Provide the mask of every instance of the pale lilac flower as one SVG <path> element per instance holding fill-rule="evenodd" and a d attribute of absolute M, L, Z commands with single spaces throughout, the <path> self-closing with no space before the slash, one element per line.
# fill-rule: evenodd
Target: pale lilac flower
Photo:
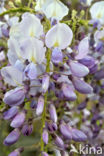
<path fill-rule="evenodd" d="M 79 44 L 78 49 L 78 53 L 75 58 L 78 59 L 76 60 L 83 59 L 85 56 L 86 58 L 86 56 L 89 52 L 89 40 L 87 36 L 86 38 L 82 39 Z"/>
<path fill-rule="evenodd" d="M 63 19 L 63 17 L 67 15 L 69 10 L 63 3 L 58 0 L 40 0 L 36 2 L 36 7 L 35 8 L 36 10 L 45 14 L 47 18 L 54 18 L 58 20 L 58 21 Z"/>
<path fill-rule="evenodd" d="M 9 84 L 11 86 L 16 86 L 14 87 L 19 86 L 23 85 L 22 79 L 23 75 L 23 73 L 13 66 L 6 66 L 8 67 L 3 67 L 1 70 L 1 75 L 3 76 L 5 83 Z"/>
<path fill-rule="evenodd" d="M 40 64 L 45 60 L 45 56 L 46 48 L 44 46 L 43 42 L 35 38 L 24 38 L 19 40 L 19 41 L 14 38 L 10 38 L 8 42 L 9 49 L 8 54 L 8 56 L 10 63 L 15 64 L 15 63 L 18 59 L 22 61 L 23 63 L 26 60 L 30 61 L 28 62 L 33 62 L 35 65 L 36 63 Z"/>
<path fill-rule="evenodd" d="M 104 6 L 104 1 L 102 1 L 94 3 L 90 9 L 90 11 L 92 19 L 94 19 L 99 20 L 102 25 L 104 24 L 104 8 L 103 10 Z"/>
<path fill-rule="evenodd" d="M 10 36 L 18 38 L 30 37 L 34 37 L 38 38 L 43 35 L 43 27 L 39 19 L 34 15 L 30 13 L 25 13 L 22 15 L 22 19 L 21 22 L 17 24 L 12 26 L 10 30 Z"/>
<path fill-rule="evenodd" d="M 77 62 L 71 61 L 70 64 L 70 68 L 73 75 L 73 76 L 80 77 L 78 78 L 86 76 L 89 72 L 89 69 L 85 66 L 84 65 Z"/>
<path fill-rule="evenodd" d="M 63 23 L 58 23 L 49 30 L 46 35 L 45 40 L 46 45 L 48 48 L 57 47 L 60 49 L 64 49 L 66 48 L 71 44 L 73 36 L 73 33 L 70 27 Z"/>
<path fill-rule="evenodd" d="M 74 77 L 73 80 L 73 84 L 76 90 L 81 93 L 84 94 L 91 94 L 93 92 L 93 88 L 88 84 L 84 81 L 78 78 Z"/>
<path fill-rule="evenodd" d="M 74 89 L 70 84 L 64 83 L 62 85 L 62 91 L 64 96 L 68 99 L 72 101 L 75 101 L 77 97 L 75 93 L 74 94 Z"/>

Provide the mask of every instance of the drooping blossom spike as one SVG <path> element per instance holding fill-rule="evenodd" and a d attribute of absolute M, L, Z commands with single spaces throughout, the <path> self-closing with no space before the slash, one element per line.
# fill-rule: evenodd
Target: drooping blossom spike
<path fill-rule="evenodd" d="M 86 76 L 89 72 L 89 69 L 85 66 L 84 65 L 77 62 L 70 62 L 70 68 L 73 75 L 77 77 L 82 77 Z"/>
<path fill-rule="evenodd" d="M 21 22 L 17 24 L 12 26 L 10 30 L 10 36 L 12 36 L 16 38 L 30 37 L 34 37 L 39 38 L 42 34 L 43 36 L 43 27 L 39 19 L 40 18 L 38 18 L 34 15 L 30 13 L 27 12 L 22 15 L 22 20 Z"/>
<path fill-rule="evenodd" d="M 38 98 L 38 102 L 36 110 L 36 115 L 41 115 L 43 111 L 44 107 L 44 100 L 43 96 L 41 96 Z"/>
<path fill-rule="evenodd" d="M 63 61 L 63 55 L 62 51 L 58 48 L 57 47 L 53 49 L 52 53 L 52 57 L 51 58 L 53 63 L 56 64 L 57 64 Z"/>
<path fill-rule="evenodd" d="M 18 107 L 14 106 L 10 108 L 10 109 L 3 113 L 3 118 L 6 120 L 12 119 L 18 112 Z"/>
<path fill-rule="evenodd" d="M 64 149 L 65 146 L 63 140 L 58 136 L 56 136 L 55 140 L 55 144 L 60 148 Z"/>
<path fill-rule="evenodd" d="M 42 90 L 44 94 L 48 89 L 49 87 L 49 82 L 50 78 L 48 74 L 45 74 L 42 79 Z"/>
<path fill-rule="evenodd" d="M 88 84 L 84 81 L 78 78 L 75 78 L 74 76 L 73 80 L 73 84 L 76 90 L 81 93 L 84 94 L 89 94 L 93 92 L 93 88 Z"/>
<path fill-rule="evenodd" d="M 24 111 L 19 113 L 13 118 L 13 119 L 10 125 L 12 126 L 10 127 L 17 128 L 18 128 L 22 126 L 25 120 L 26 116 Z"/>
<path fill-rule="evenodd" d="M 22 104 L 24 100 L 25 96 L 25 91 L 22 87 L 18 87 L 14 89 L 7 92 L 4 96 L 4 97 L 3 101 L 10 106 L 17 106 Z"/>
<path fill-rule="evenodd" d="M 33 129 L 33 125 L 31 124 L 32 125 L 25 124 L 22 129 L 22 133 L 24 136 L 28 136 L 32 133 Z"/>
<path fill-rule="evenodd" d="M 48 132 L 45 128 L 43 131 L 42 137 L 45 144 L 48 144 Z"/>
<path fill-rule="evenodd" d="M 42 156 L 49 156 L 46 152 L 42 152 Z"/>
<path fill-rule="evenodd" d="M 62 91 L 64 96 L 68 99 L 72 101 L 76 100 L 77 97 L 75 93 L 74 94 L 74 90 L 73 87 L 66 83 L 62 83 Z"/>
<path fill-rule="evenodd" d="M 67 6 L 66 6 L 61 2 L 58 0 L 46 0 L 42 1 L 44 0 L 41 0 L 37 1 L 35 9 L 40 12 L 43 12 L 46 16 L 48 18 L 54 18 L 58 20 L 60 20 L 65 16 L 68 14 L 68 10 Z"/>
<path fill-rule="evenodd" d="M 5 138 L 4 143 L 4 145 L 9 146 L 17 142 L 19 138 L 20 134 L 20 133 L 19 129 L 15 129 Z"/>
<path fill-rule="evenodd" d="M 7 156 L 20 156 L 20 152 L 18 150 L 16 150 L 12 152 Z"/>
<path fill-rule="evenodd" d="M 31 80 L 38 78 L 37 77 L 37 71 L 38 73 L 37 68 L 36 66 L 38 66 L 33 63 L 29 63 L 31 64 L 27 65 L 24 72 L 27 77 Z"/>
<path fill-rule="evenodd" d="M 76 129 L 72 129 L 72 138 L 74 141 L 83 142 L 87 140 L 87 136 L 81 131 Z"/>
<path fill-rule="evenodd" d="M 100 1 L 95 3 L 94 3 L 90 9 L 90 11 L 92 19 L 94 19 L 99 20 L 102 25 L 104 24 L 104 8 L 103 10 L 104 6 L 104 1 Z"/>
<path fill-rule="evenodd" d="M 57 121 L 57 115 L 55 106 L 52 104 L 50 104 L 49 109 L 50 117 L 52 121 L 56 123 Z"/>
<path fill-rule="evenodd" d="M 78 53 L 75 58 L 78 60 L 81 59 L 85 58 L 86 56 L 89 52 L 89 40 L 87 36 L 86 38 L 82 39 L 80 43 L 79 44 L 78 49 Z"/>
<path fill-rule="evenodd" d="M 60 131 L 61 133 L 66 139 L 71 140 L 72 138 L 72 134 L 71 130 L 67 124 L 63 123 L 61 123 L 60 126 Z"/>
<path fill-rule="evenodd" d="M 69 28 L 66 24 L 62 23 L 59 23 L 54 26 L 47 32 L 45 40 L 46 45 L 48 48 L 57 47 L 61 50 L 62 49 L 68 48 L 66 47 L 71 44 L 73 36 L 73 33 L 70 27 Z"/>

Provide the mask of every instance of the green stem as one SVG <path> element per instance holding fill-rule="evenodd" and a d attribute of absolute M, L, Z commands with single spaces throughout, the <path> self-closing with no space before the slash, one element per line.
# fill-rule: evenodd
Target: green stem
<path fill-rule="evenodd" d="M 24 8 L 20 7 L 21 8 L 13 8 L 6 11 L 0 14 L 0 17 L 5 16 L 3 15 L 14 13 L 21 12 L 22 13 L 27 12 L 36 13 L 35 10 L 25 7 Z"/>
<path fill-rule="evenodd" d="M 42 115 L 42 123 L 41 136 L 41 151 L 44 151 L 44 144 L 42 136 L 43 130 L 44 126 L 45 128 L 46 114 L 46 109 L 47 103 L 48 91 L 47 91 L 44 96 L 44 109 Z M 47 57 L 46 71 L 46 73 L 50 72 L 50 65 L 51 53 L 50 49 L 48 49 L 46 59 Z"/>

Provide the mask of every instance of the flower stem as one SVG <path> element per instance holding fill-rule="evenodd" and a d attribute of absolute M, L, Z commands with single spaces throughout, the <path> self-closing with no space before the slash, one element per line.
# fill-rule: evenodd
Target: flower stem
<path fill-rule="evenodd" d="M 44 109 L 42 115 L 42 123 L 41 136 L 41 151 L 44 151 L 44 144 L 42 136 L 43 130 L 44 126 L 45 128 L 46 114 L 46 109 L 47 103 L 48 91 L 47 91 L 44 96 Z M 47 57 L 46 71 L 46 73 L 50 72 L 50 63 L 51 55 L 51 51 L 52 50 L 48 49 L 46 59 Z"/>
<path fill-rule="evenodd" d="M 35 10 L 25 7 L 24 8 L 20 7 L 21 8 L 13 8 L 3 12 L 3 13 L 0 14 L 0 17 L 5 16 L 3 15 L 10 14 L 20 12 L 22 13 L 27 12 L 35 13 Z"/>

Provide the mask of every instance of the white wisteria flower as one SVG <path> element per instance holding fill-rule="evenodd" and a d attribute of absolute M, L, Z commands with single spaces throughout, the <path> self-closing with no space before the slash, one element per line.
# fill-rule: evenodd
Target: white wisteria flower
<path fill-rule="evenodd" d="M 69 10 L 67 6 L 66 6 L 61 2 L 58 0 L 40 0 L 38 1 L 37 1 L 35 9 L 37 10 L 35 11 L 43 12 L 46 16 L 48 18 L 54 18 L 58 20 L 62 20 L 64 16 L 66 16 L 67 15 Z"/>
<path fill-rule="evenodd" d="M 63 23 L 59 23 L 54 26 L 47 32 L 45 40 L 46 45 L 48 48 L 57 47 L 60 49 L 64 49 L 66 48 L 71 44 L 73 36 L 73 33 L 70 27 Z"/>
<path fill-rule="evenodd" d="M 102 1 L 94 3 L 90 9 L 90 11 L 92 19 L 94 19 L 99 20 L 102 25 L 104 25 L 104 1 Z"/>
<path fill-rule="evenodd" d="M 18 38 L 22 37 L 20 38 L 25 37 L 34 37 L 38 38 L 43 35 L 43 27 L 39 19 L 34 15 L 30 13 L 25 13 L 22 15 L 22 19 L 21 22 L 17 23 L 15 24 L 17 25 L 13 25 L 10 30 L 10 36 L 16 37 Z"/>
<path fill-rule="evenodd" d="M 24 39 L 26 38 L 24 38 L 20 40 L 19 41 L 12 37 L 11 37 L 8 42 L 8 48 L 9 46 L 8 55 L 7 53 L 9 60 L 9 62 L 13 65 L 15 64 L 17 60 L 21 60 L 19 61 L 23 62 L 27 60 L 30 62 L 33 62 L 34 64 L 38 64 L 36 63 L 41 64 L 43 61 L 44 63 L 45 57 L 46 48 L 45 48 L 43 43 L 42 41 L 35 38 L 29 38 L 31 37 Z"/>

